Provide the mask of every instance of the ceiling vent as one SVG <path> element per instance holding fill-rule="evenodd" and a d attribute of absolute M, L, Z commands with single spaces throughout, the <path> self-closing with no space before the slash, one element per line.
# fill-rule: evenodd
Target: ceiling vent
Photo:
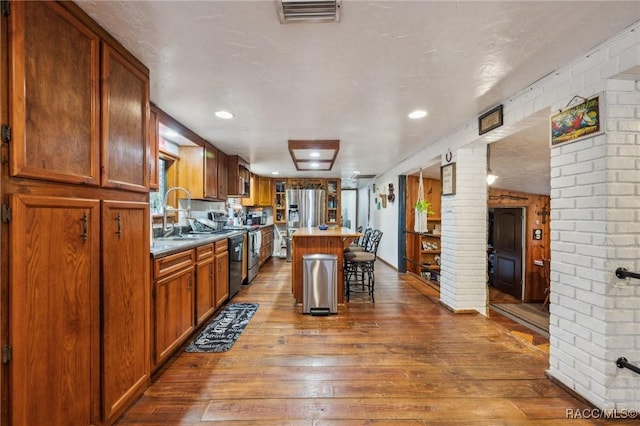
<path fill-rule="evenodd" d="M 277 2 L 280 20 L 281 23 L 302 22 L 339 22 L 340 18 L 340 8 L 341 0 L 278 0 Z"/>

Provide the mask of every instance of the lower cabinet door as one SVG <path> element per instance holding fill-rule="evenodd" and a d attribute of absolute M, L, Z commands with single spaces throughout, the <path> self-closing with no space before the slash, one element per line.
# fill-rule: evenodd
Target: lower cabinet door
<path fill-rule="evenodd" d="M 229 296 L 229 255 L 227 251 L 221 253 L 217 253 L 215 257 L 216 268 L 215 275 L 215 287 L 216 307 L 220 306 L 226 302 Z"/>
<path fill-rule="evenodd" d="M 102 258 L 103 262 L 102 307 L 103 322 L 102 343 L 102 406 L 104 419 L 108 420 L 117 416 L 145 389 L 150 377 L 150 288 L 149 265 L 149 203 L 104 201 L 102 212 Z"/>
<path fill-rule="evenodd" d="M 86 425 L 98 423 L 99 382 L 95 378 L 99 376 L 100 288 L 99 231 L 100 205 L 98 200 L 20 195 L 11 195 L 12 218 L 10 225 L 9 330 L 12 359 L 9 363 L 10 413 L 13 425 Z"/>
<path fill-rule="evenodd" d="M 155 301 L 154 318 L 155 322 L 154 365 L 158 365 L 168 358 L 172 353 L 194 330 L 194 299 L 193 295 L 194 275 L 194 265 L 158 280 L 155 284 Z"/>
<path fill-rule="evenodd" d="M 214 312 L 215 308 L 214 265 L 215 265 L 213 256 L 209 259 L 198 263 L 196 267 L 196 305 L 195 309 L 196 315 L 196 326 L 200 325 Z"/>

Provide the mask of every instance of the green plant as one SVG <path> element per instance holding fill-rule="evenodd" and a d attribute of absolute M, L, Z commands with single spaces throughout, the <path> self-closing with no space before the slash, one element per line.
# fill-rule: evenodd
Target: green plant
<path fill-rule="evenodd" d="M 427 216 L 433 214 L 434 212 L 431 208 L 431 204 L 429 201 L 423 200 L 418 200 L 415 205 L 414 208 L 419 212 L 417 213 L 422 213 L 426 212 Z"/>

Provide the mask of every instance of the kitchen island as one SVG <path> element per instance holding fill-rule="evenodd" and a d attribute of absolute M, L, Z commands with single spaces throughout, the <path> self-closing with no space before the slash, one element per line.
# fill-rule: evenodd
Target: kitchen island
<path fill-rule="evenodd" d="M 297 303 L 302 303 L 303 295 L 303 273 L 302 256 L 310 254 L 331 254 L 337 256 L 337 265 L 338 303 L 344 303 L 343 256 L 343 252 L 346 247 L 358 237 L 363 235 L 348 228 L 340 227 L 336 227 L 325 230 L 321 230 L 316 227 L 307 227 L 305 228 L 299 228 L 292 236 L 292 291 Z"/>

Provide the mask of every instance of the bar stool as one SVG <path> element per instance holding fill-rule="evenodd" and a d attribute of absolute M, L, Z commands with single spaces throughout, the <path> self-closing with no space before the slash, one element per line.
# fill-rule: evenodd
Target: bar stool
<path fill-rule="evenodd" d="M 349 251 L 344 254 L 344 276 L 346 299 L 348 303 L 351 293 L 367 293 L 371 297 L 371 301 L 375 302 L 374 292 L 375 284 L 374 264 L 377 257 L 377 251 L 379 243 L 383 234 L 382 231 L 374 230 L 371 233 L 364 251 Z"/>
<path fill-rule="evenodd" d="M 367 228 L 363 236 L 359 237 L 356 241 L 348 246 L 344 251 L 345 253 L 350 252 L 358 252 L 365 251 L 366 247 L 373 232 L 373 229 Z M 362 233 L 362 227 L 357 231 Z"/>

